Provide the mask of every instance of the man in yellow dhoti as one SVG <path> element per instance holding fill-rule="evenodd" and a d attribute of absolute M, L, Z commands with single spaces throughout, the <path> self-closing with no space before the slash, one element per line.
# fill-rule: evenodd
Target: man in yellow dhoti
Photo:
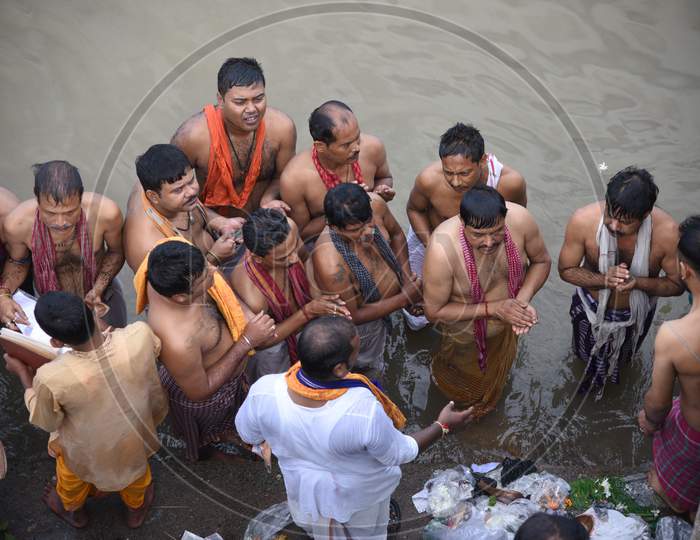
<path fill-rule="evenodd" d="M 424 270 L 424 292 L 425 312 L 428 319 L 439 324 L 442 335 L 439 350 L 433 355 L 432 373 L 435 383 L 447 397 L 461 405 L 474 406 L 476 416 L 482 416 L 494 408 L 500 397 L 517 351 L 517 336 L 526 333 L 537 320 L 537 312 L 529 302 L 546 280 L 551 266 L 551 261 L 538 227 L 531 215 L 525 208 L 514 203 L 506 203 L 502 195 L 489 186 L 476 186 L 463 195 L 459 215 L 445 221 L 435 229 L 427 247 Z"/>

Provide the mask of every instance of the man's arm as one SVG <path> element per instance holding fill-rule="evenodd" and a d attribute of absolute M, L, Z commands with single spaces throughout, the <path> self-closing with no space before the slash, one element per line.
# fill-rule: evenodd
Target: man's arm
<path fill-rule="evenodd" d="M 673 389 L 676 373 L 672 358 L 675 350 L 675 340 L 666 327 L 666 323 L 660 327 L 656 337 L 651 386 L 644 398 L 644 412 L 649 422 L 659 429 L 671 408 L 673 399 Z"/>
<path fill-rule="evenodd" d="M 422 179 L 423 172 L 416 179 L 408 200 L 406 209 L 410 224 L 415 233 L 423 244 L 427 246 L 431 233 L 431 228 L 428 213 L 430 202 L 429 198 L 424 190 L 425 183 Z"/>
<path fill-rule="evenodd" d="M 391 201 L 395 195 L 395 191 L 393 188 L 393 178 L 389 166 L 385 147 L 381 140 L 376 137 L 369 135 L 364 136 L 368 141 L 367 147 L 370 151 L 372 159 L 376 166 L 372 191 L 383 198 L 387 202 Z"/>
<path fill-rule="evenodd" d="M 4 324 L 13 329 L 17 329 L 15 322 L 28 324 L 28 320 L 22 308 L 11 297 L 24 281 L 29 273 L 31 262 L 31 254 L 29 248 L 24 242 L 31 224 L 28 219 L 25 219 L 26 213 L 21 206 L 7 216 L 4 226 L 7 253 L 0 280 L 0 324 Z"/>
<path fill-rule="evenodd" d="M 372 203 L 374 215 L 380 218 L 389 235 L 389 243 L 392 251 L 396 257 L 399 264 L 406 278 L 410 277 L 411 273 L 409 262 L 407 243 L 405 233 L 396 219 L 383 199 L 374 195 Z"/>
<path fill-rule="evenodd" d="M 170 143 L 181 149 L 185 154 L 193 167 L 196 169 L 207 167 L 208 163 L 198 163 L 198 157 L 201 145 L 204 143 L 202 129 L 198 124 L 203 113 L 197 113 L 185 121 L 176 131 L 171 139 Z M 205 124 L 204 129 L 207 129 Z"/>
<path fill-rule="evenodd" d="M 293 221 L 297 224 L 300 236 L 303 241 L 316 237 L 322 232 L 325 225 L 325 218 L 323 215 L 312 218 L 306 199 L 304 186 L 307 180 L 303 174 L 295 174 L 294 171 L 288 169 L 283 172 L 280 181 L 280 187 L 282 200 L 291 208 L 289 215 Z"/>
<path fill-rule="evenodd" d="M 264 193 L 259 204 L 262 206 L 274 200 L 279 200 L 281 195 L 280 180 L 281 175 L 289 161 L 294 157 L 296 150 L 297 133 L 294 123 L 287 115 L 280 113 L 281 122 L 279 128 L 281 136 L 279 149 L 277 153 L 275 164 L 275 173 Z"/>
<path fill-rule="evenodd" d="M 576 286 L 592 290 L 606 289 L 606 276 L 597 272 L 592 271 L 580 265 L 585 256 L 585 231 L 586 223 L 582 216 L 582 210 L 578 209 L 572 216 L 567 225 L 564 241 L 559 256 L 558 269 L 561 279 Z"/>
<path fill-rule="evenodd" d="M 119 208 L 114 202 L 106 198 L 102 197 L 98 205 L 99 211 L 99 227 L 103 229 L 103 237 L 106 248 L 106 252 L 97 270 L 97 278 L 91 290 L 86 295 L 86 300 L 95 301 L 100 301 L 102 294 L 122 268 L 125 259 L 122 238 L 123 217 Z"/>
<path fill-rule="evenodd" d="M 517 296 L 517 299 L 528 304 L 533 297 L 546 281 L 550 271 L 551 265 L 551 259 L 538 226 L 531 214 L 526 210 L 521 212 L 523 216 L 518 225 L 523 228 L 525 243 L 524 247 L 528 260 L 528 266 L 523 284 Z"/>

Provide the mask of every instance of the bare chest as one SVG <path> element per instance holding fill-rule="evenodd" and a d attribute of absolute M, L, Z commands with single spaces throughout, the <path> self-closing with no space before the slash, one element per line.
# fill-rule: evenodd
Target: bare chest
<path fill-rule="evenodd" d="M 203 362 L 205 368 L 209 367 L 219 360 L 230 348 L 233 344 L 233 340 L 226 324 L 217 307 L 209 302 L 200 307 L 198 320 L 194 330 L 195 334 L 195 338 L 200 345 Z"/>
<path fill-rule="evenodd" d="M 316 178 L 307 185 L 305 192 L 305 198 L 312 218 L 323 215 L 323 201 L 328 190 L 320 176 L 316 171 Z M 362 173 L 364 183 L 370 191 L 374 189 L 374 181 L 377 168 L 372 162 L 360 160 L 360 166 Z M 356 181 L 352 171 L 349 167 L 345 174 L 338 175 L 342 183 L 351 183 Z"/>

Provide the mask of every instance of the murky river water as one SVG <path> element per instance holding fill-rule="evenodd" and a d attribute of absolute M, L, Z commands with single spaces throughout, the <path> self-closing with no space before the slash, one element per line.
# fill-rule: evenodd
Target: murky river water
<path fill-rule="evenodd" d="M 597 1 L 392 2 L 394 13 L 328 13 L 326 7 L 291 21 L 281 17 L 246 34 L 242 30 L 220 41 L 221 49 L 196 56 L 190 68 L 175 70 L 180 76 L 143 104 L 142 98 L 184 58 L 217 35 L 256 17 L 298 5 L 290 2 L 248 3 L 217 2 L 198 12 L 193 5 L 156 2 L 98 7 L 90 2 L 48 3 L 3 1 L 0 5 L 0 116 L 0 181 L 23 198 L 31 196 L 31 163 L 60 158 L 77 163 L 90 190 L 121 128 L 135 109 L 140 111 L 127 131 L 113 171 L 103 171 L 107 194 L 123 205 L 134 180 L 133 159 L 153 143 L 167 141 L 179 122 L 215 98 L 215 73 L 224 58 L 235 55 L 257 56 L 267 73 L 269 104 L 288 113 L 297 123 L 300 150 L 310 143 L 305 121 L 310 111 L 324 100 L 338 97 L 353 106 L 363 131 L 381 136 L 386 145 L 398 195 L 390 207 L 405 226 L 404 208 L 415 174 L 436 156 L 438 136 L 456 121 L 472 122 L 483 131 L 488 150 L 523 173 L 528 182 L 529 202 L 555 262 L 569 214 L 596 198 L 588 164 L 607 162 L 606 176 L 631 163 L 651 169 L 661 188 L 659 204 L 677 219 L 698 211 L 700 154 L 700 36 L 700 4 L 692 1 Z M 568 309 L 572 288 L 559 280 L 555 270 L 535 301 L 542 321 L 522 342 L 504 397 L 495 412 L 422 459 L 488 460 L 506 454 L 541 456 L 545 462 L 617 472 L 629 471 L 650 458 L 650 448 L 637 431 L 635 416 L 651 375 L 650 345 L 659 322 L 682 314 L 687 308 L 687 298 L 661 299 L 654 327 L 637 362 L 624 372 L 622 385 L 609 387 L 600 403 L 576 400 L 576 389 L 582 370 L 571 354 Z M 431 422 L 445 401 L 429 380 L 429 349 L 436 341 L 432 330 L 411 334 L 396 329 L 389 348 L 388 388 L 415 426 Z M 0 434 L 13 456 L 41 440 L 28 426 L 17 382 L 0 369 Z M 584 140 L 591 154 L 580 153 Z"/>

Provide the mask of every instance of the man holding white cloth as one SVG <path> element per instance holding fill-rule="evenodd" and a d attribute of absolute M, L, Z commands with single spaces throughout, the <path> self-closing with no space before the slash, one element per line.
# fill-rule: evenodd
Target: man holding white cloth
<path fill-rule="evenodd" d="M 658 189 L 651 174 L 643 168 L 627 167 L 613 176 L 607 186 L 605 201 L 595 202 L 576 211 L 569 221 L 559 259 L 559 272 L 562 279 L 577 286 L 570 309 L 573 328 L 573 344 L 576 355 L 588 364 L 582 390 L 592 387 L 597 399 L 601 397 L 607 379 L 618 384 L 620 376 L 620 364 L 628 362 L 641 345 L 652 322 L 658 297 L 678 296 L 684 291 L 679 276 L 677 253 L 678 226 L 671 216 L 655 206 Z"/>
<path fill-rule="evenodd" d="M 400 465 L 412 461 L 421 451 L 452 429 L 469 421 L 472 410 L 457 412 L 452 402 L 442 410 L 437 421 L 430 426 L 409 436 L 398 431 L 405 425 L 405 417 L 383 392 L 363 375 L 349 373 L 359 352 L 359 338 L 354 324 L 343 317 L 322 317 L 307 324 L 298 341 L 299 362 L 286 373 L 264 376 L 253 385 L 236 418 L 236 428 L 242 439 L 252 445 L 267 441 L 277 458 L 284 477 L 290 511 L 295 522 L 316 539 L 334 538 L 379 539 L 386 537 L 391 495 L 401 479 Z"/>

